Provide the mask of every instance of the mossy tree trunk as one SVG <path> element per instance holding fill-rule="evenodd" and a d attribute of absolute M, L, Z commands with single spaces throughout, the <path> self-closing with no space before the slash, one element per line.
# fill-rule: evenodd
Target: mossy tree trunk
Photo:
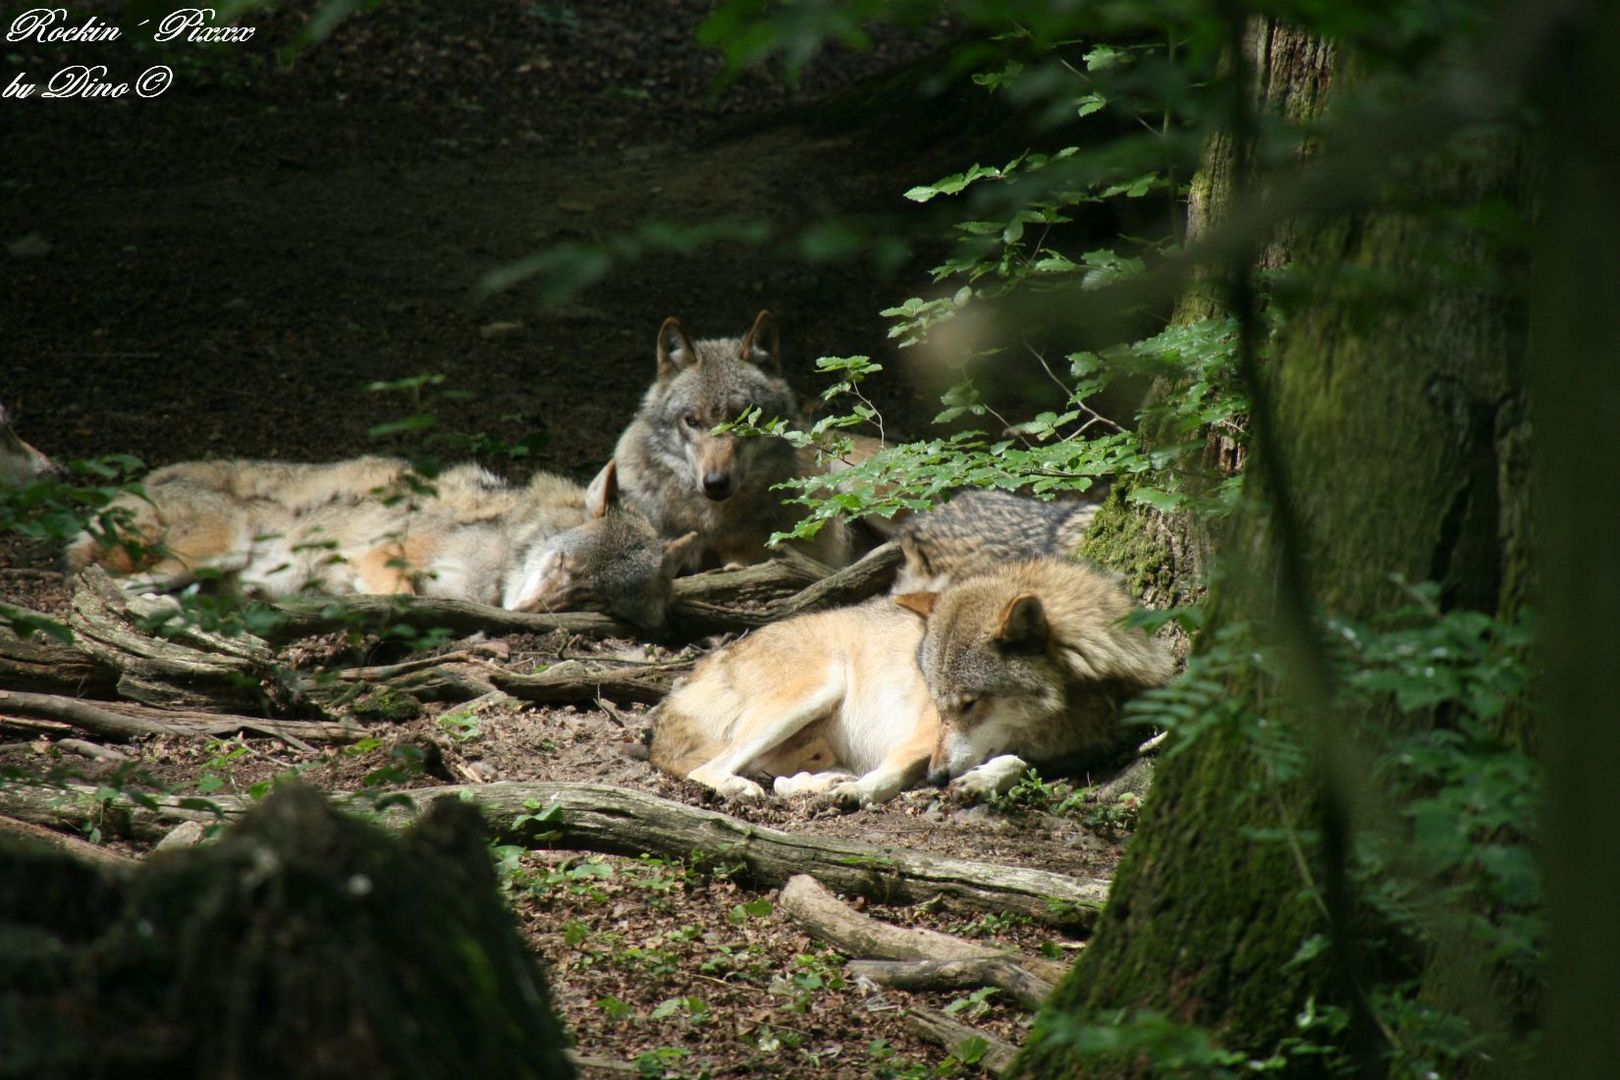
<path fill-rule="evenodd" d="M 1526 346 L 1523 263 L 1461 223 L 1467 208 L 1496 203 L 1526 209 L 1531 175 L 1525 159 L 1506 138 L 1491 138 L 1483 153 L 1432 154 L 1398 178 L 1380 205 L 1342 217 L 1292 224 L 1257 255 L 1264 266 L 1293 262 L 1314 290 L 1293 309 L 1265 376 L 1275 419 L 1275 449 L 1285 461 L 1313 598 L 1326 610 L 1361 619 L 1400 600 L 1392 575 L 1440 582 L 1445 603 L 1495 614 L 1513 611 L 1529 588 L 1527 434 L 1521 367 Z M 1323 821 L 1317 783 L 1275 784 L 1251 745 L 1231 732 L 1211 732 L 1164 761 L 1091 946 L 1044 1010 L 1019 1064 L 1027 1076 L 1130 1074 L 1141 1063 L 1081 1061 L 1073 1041 L 1081 1026 L 1112 1010 L 1156 1009 L 1176 1021 L 1207 1026 L 1229 1047 L 1265 1055 L 1291 1034 L 1308 1000 L 1348 1005 L 1347 981 L 1325 956 L 1294 963 L 1303 942 L 1328 930 L 1314 886 L 1323 880 L 1316 848 L 1254 839 L 1260 832 L 1308 837 Z M 1277 525 L 1251 457 L 1247 505 L 1219 544 L 1228 573 L 1212 597 L 1204 642 L 1223 625 L 1270 614 L 1278 574 Z M 1262 25 L 1247 42 L 1260 100 L 1283 112 L 1316 111 L 1328 88 L 1354 75 L 1353 61 L 1286 27 Z M 1192 229 L 1216 220 L 1235 183 L 1230 140 L 1215 141 L 1192 191 Z M 1177 318 L 1209 315 L 1212 291 L 1198 289 Z M 1150 535 L 1167 531 L 1163 522 L 1143 514 L 1134 521 Z M 1111 542 L 1117 549 L 1133 522 L 1115 520 Z M 1433 975 L 1436 997 L 1450 999 L 1443 975 Z M 1256 686 L 1234 685 L 1232 694 L 1258 694 Z M 1256 701 L 1260 716 L 1279 705 Z"/>

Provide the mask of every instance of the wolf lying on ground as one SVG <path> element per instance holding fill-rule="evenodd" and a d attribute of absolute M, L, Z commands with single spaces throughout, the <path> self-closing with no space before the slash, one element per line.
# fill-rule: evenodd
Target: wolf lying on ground
<path fill-rule="evenodd" d="M 769 312 L 761 311 L 744 337 L 692 341 L 677 318 L 665 319 L 656 341 L 657 374 L 637 413 L 620 438 L 615 453 L 626 504 L 645 515 L 664 538 L 696 532 L 699 539 L 688 551 L 688 568 L 758 563 L 771 556 L 765 542 L 773 533 L 789 531 L 799 519 L 800 509 L 782 504 L 783 495 L 772 486 L 799 473 L 805 466 L 790 443 L 775 438 L 741 438 L 712 430 L 757 406 L 763 419 L 778 417 L 797 423 L 801 418 L 795 395 L 780 374 L 778 330 Z M 850 560 L 850 539 L 842 523 L 831 523 L 803 547 L 806 553 L 830 566 L 842 566 Z"/>
<path fill-rule="evenodd" d="M 1023 560 L 1047 556 L 1062 558 L 1073 557 L 1098 507 L 1095 502 L 1043 501 L 994 490 L 969 489 L 957 493 L 950 501 L 904 521 L 895 532 L 904 560 L 891 591 L 896 594 L 939 590 L 950 584 Z"/>
<path fill-rule="evenodd" d="M 43 478 L 57 474 L 60 470 L 49 457 L 21 439 L 15 432 L 5 406 L 0 403 L 0 486 L 21 487 Z"/>
<path fill-rule="evenodd" d="M 655 711 L 649 761 L 669 774 L 703 784 L 726 798 L 763 798 L 766 779 L 780 796 L 822 792 L 848 803 L 880 803 L 926 778 L 939 785 L 958 778 L 965 793 L 979 797 L 1011 786 L 1029 763 L 1075 767 L 1098 761 L 1129 743 L 1118 722 L 1121 703 L 1142 689 L 1167 682 L 1174 667 L 1168 649 L 1121 622 L 1132 606 L 1115 582 L 1087 566 L 1038 558 L 971 579 L 943 591 L 872 600 L 855 607 L 812 614 L 767 626 L 707 658 Z"/>
<path fill-rule="evenodd" d="M 121 495 L 112 508 L 128 520 L 117 538 L 85 531 L 69 544 L 66 561 L 71 572 L 93 563 L 125 577 L 131 591 L 168 591 L 210 576 L 225 578 L 237 589 L 272 600 L 304 592 L 410 594 L 474 601 L 520 611 L 598 609 L 648 628 L 663 624 L 673 577 L 695 537 L 661 541 L 645 518 L 618 505 L 616 474 L 611 461 L 586 489 L 555 475 L 540 473 L 520 489 L 475 465 L 453 466 L 430 483 L 415 475 L 402 458 L 366 457 L 322 465 L 248 461 L 188 462 L 157 469 L 144 480 L 145 496 Z"/>

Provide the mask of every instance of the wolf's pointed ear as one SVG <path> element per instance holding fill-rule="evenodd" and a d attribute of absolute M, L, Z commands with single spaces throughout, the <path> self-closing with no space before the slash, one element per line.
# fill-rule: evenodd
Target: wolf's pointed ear
<path fill-rule="evenodd" d="M 915 592 L 900 595 L 895 598 L 897 604 L 901 607 L 911 611 L 926 619 L 933 613 L 938 597 L 938 592 Z"/>
<path fill-rule="evenodd" d="M 675 577 L 686 563 L 688 552 L 697 542 L 698 534 L 695 530 L 678 538 L 667 541 L 663 546 L 661 561 L 662 572 L 665 577 Z"/>
<path fill-rule="evenodd" d="M 619 491 L 616 473 L 616 460 L 611 458 L 592 480 L 587 488 L 585 498 L 585 508 L 588 518 L 601 518 L 618 502 Z"/>
<path fill-rule="evenodd" d="M 740 348 L 740 356 L 744 360 L 779 372 L 779 333 L 775 319 L 767 309 L 758 313 L 753 324 L 743 339 Z"/>
<path fill-rule="evenodd" d="M 1044 645 L 1048 634 L 1048 626 L 1041 600 L 1033 594 L 1025 594 L 1009 602 L 1003 610 L 995 638 L 997 642 L 1009 647 L 1034 647 Z"/>
<path fill-rule="evenodd" d="M 678 318 L 671 316 L 664 321 L 659 330 L 657 344 L 658 380 L 667 379 L 686 367 L 696 363 L 698 358 L 697 352 Z"/>

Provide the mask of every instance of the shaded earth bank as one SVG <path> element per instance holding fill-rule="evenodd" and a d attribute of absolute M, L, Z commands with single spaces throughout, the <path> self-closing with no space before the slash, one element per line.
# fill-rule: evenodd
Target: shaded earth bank
<path fill-rule="evenodd" d="M 675 313 L 698 335 L 739 334 L 761 307 L 779 314 L 791 379 L 811 398 L 815 356 L 866 353 L 893 365 L 880 310 L 927 286 L 923 258 L 882 277 L 865 261 L 801 263 L 782 240 L 823 213 L 905 214 L 904 189 L 960 167 L 1010 136 L 973 87 L 924 101 L 879 77 L 926 58 L 952 28 L 822 62 L 796 90 L 759 71 L 713 97 L 719 61 L 691 43 L 704 2 L 395 4 L 342 24 L 330 38 L 288 64 L 276 56 L 309 19 L 297 9 L 256 16 L 250 44 L 160 51 L 126 40 L 92 45 L 8 44 L 5 81 L 22 71 L 39 83 L 68 62 L 103 63 L 124 80 L 159 61 L 175 68 L 175 85 L 157 99 L 0 101 L 1 395 L 26 439 L 60 459 L 130 452 L 150 466 L 212 455 L 327 460 L 399 446 L 370 439 L 368 429 L 414 409 L 406 398 L 366 392 L 368 384 L 433 372 L 469 398 L 431 400 L 441 430 L 469 435 L 485 463 L 516 478 L 539 466 L 585 480 L 606 458 L 653 372 L 653 331 Z M 942 1009 L 965 993 L 904 994 L 846 982 L 838 960 L 726 874 L 666 860 L 507 852 L 509 897 L 526 938 L 548 963 L 555 1000 L 581 1051 L 673 1075 L 904 1075 L 945 1058 L 900 1023 L 909 999 Z M 375 722 L 366 743 L 306 753 L 260 737 L 217 742 L 154 738 L 125 747 L 152 781 L 178 793 L 239 792 L 294 769 L 316 786 L 357 791 L 378 777 L 414 785 L 504 779 L 608 782 L 697 803 L 702 794 L 656 773 L 637 757 L 639 712 L 490 705 Z M 882 809 L 846 815 L 794 805 L 739 811 L 760 823 L 1095 878 L 1111 874 L 1118 846 L 1071 814 L 953 806 L 921 791 Z M 603 241 L 649 223 L 717 220 L 770 221 L 776 240 L 625 261 L 577 298 L 548 311 L 522 286 L 475 304 L 470 293 L 483 274 L 553 243 Z M 872 906 L 872 913 L 1067 960 L 1080 945 L 1016 917 Z M 526 672 L 568 656 L 609 655 L 635 663 L 671 659 L 669 650 L 629 641 L 587 642 L 556 635 L 479 642 L 488 661 Z M 52 550 L 0 541 L 0 599 L 61 615 L 68 597 Z M 50 733 L 7 726 L 4 765 L 104 778 L 119 766 L 65 756 Z M 1024 1014 L 999 994 L 958 1009 L 958 1016 L 1016 1042 Z M 288 647 L 282 659 L 306 669 L 367 659 L 366 646 L 316 639 Z M 893 425 L 918 431 L 932 411 L 897 380 L 872 390 Z"/>

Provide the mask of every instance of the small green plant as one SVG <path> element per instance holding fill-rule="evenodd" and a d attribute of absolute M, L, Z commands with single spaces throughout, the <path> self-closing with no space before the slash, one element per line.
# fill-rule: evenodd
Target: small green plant
<path fill-rule="evenodd" d="M 1010 929 L 1031 924 L 1032 920 L 1029 916 L 1014 912 L 991 912 L 960 926 L 953 928 L 953 932 L 964 936 L 982 937 L 1005 933 Z"/>
<path fill-rule="evenodd" d="M 599 999 L 593 1003 L 610 1021 L 623 1022 L 633 1018 L 635 1011 L 632 1007 L 614 996 L 610 995 Z"/>
<path fill-rule="evenodd" d="M 709 1005 L 701 999 L 694 996 L 684 996 L 667 999 L 650 1011 L 649 1018 L 655 1020 L 667 1019 L 679 1015 L 684 1016 L 688 1023 L 695 1026 L 709 1022 L 713 1018 Z"/>
<path fill-rule="evenodd" d="M 991 1010 L 990 999 L 1002 991 L 995 987 L 983 987 L 963 997 L 956 998 L 945 1006 L 943 1011 L 950 1015 L 957 1015 L 966 1019 L 975 1019 L 984 1015 Z"/>
<path fill-rule="evenodd" d="M 386 763 L 362 777 L 362 785 L 369 789 L 375 789 L 405 785 L 422 776 L 426 768 L 426 752 L 422 747 L 409 743 L 400 743 L 388 748 Z"/>
<path fill-rule="evenodd" d="M 817 995 L 829 991 L 841 990 L 847 984 L 842 972 L 843 958 L 831 951 L 814 954 L 798 954 L 794 956 L 789 974 L 785 977 L 779 976 L 772 980 L 771 991 L 790 997 L 789 1009 L 794 1012 L 806 1012 Z"/>
<path fill-rule="evenodd" d="M 768 917 L 774 909 L 770 901 L 765 899 L 755 900 L 733 905 L 728 914 L 729 921 L 734 925 L 743 925 L 751 919 L 756 919 Z"/>
<path fill-rule="evenodd" d="M 236 785 L 231 768 L 249 754 L 248 746 L 238 740 L 230 742 L 210 740 L 208 747 L 211 756 L 203 765 L 195 784 L 196 790 L 202 794 L 212 794 L 220 791 L 228 786 L 234 789 Z"/>

